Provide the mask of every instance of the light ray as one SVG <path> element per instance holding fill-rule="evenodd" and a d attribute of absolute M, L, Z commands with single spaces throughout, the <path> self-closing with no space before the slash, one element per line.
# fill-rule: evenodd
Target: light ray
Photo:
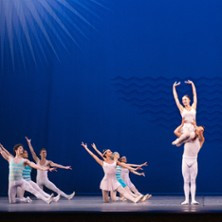
<path fill-rule="evenodd" d="M 79 42 L 80 36 L 87 40 L 87 34 L 83 31 L 86 26 L 89 29 L 95 30 L 95 28 L 91 22 L 87 18 L 88 15 L 98 18 L 97 12 L 95 10 L 96 8 L 100 9 L 106 7 L 98 0 L 0 0 L 0 47 L 1 65 L 3 66 L 5 60 L 11 57 L 11 62 L 14 68 L 16 60 L 22 60 L 23 66 L 28 61 L 32 60 L 35 64 L 43 59 L 47 60 L 47 53 L 52 52 L 58 60 L 60 60 L 58 50 L 59 45 L 68 52 L 69 47 L 67 46 L 67 42 L 70 41 L 74 43 L 78 47 L 80 47 Z"/>

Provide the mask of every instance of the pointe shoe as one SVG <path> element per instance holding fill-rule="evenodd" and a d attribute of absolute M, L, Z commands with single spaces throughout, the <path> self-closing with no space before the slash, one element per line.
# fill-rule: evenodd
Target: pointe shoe
<path fill-rule="evenodd" d="M 189 205 L 189 201 L 185 200 L 185 201 L 180 204 L 182 205 Z"/>
<path fill-rule="evenodd" d="M 50 203 L 54 200 L 53 199 L 54 194 L 53 194 L 47 199 L 46 203 L 47 201 L 47 204 L 52 204 Z"/>
<path fill-rule="evenodd" d="M 200 205 L 198 204 L 200 203 L 195 200 L 191 202 L 191 205 Z"/>
<path fill-rule="evenodd" d="M 32 200 L 28 195 L 26 199 L 27 203 L 31 203 L 32 201 Z"/>
<path fill-rule="evenodd" d="M 153 195 L 149 194 L 148 195 L 146 200 L 150 199 L 152 196 Z"/>
<path fill-rule="evenodd" d="M 142 202 L 146 201 L 149 195 L 150 194 L 148 194 L 144 195 L 141 199 L 140 202 Z"/>
<path fill-rule="evenodd" d="M 143 197 L 145 195 L 138 195 L 140 196 L 136 197 L 134 203 L 138 203 Z"/>
<path fill-rule="evenodd" d="M 75 197 L 75 192 L 73 192 L 73 193 L 69 195 L 67 199 L 69 200 L 73 199 L 74 195 Z"/>
<path fill-rule="evenodd" d="M 177 139 L 173 141 L 172 144 L 173 145 L 177 146 L 178 147 L 182 144 L 179 143 L 179 139 Z"/>
<path fill-rule="evenodd" d="M 59 193 L 57 196 L 53 198 L 53 202 L 58 202 L 59 201 L 61 196 L 60 195 Z"/>

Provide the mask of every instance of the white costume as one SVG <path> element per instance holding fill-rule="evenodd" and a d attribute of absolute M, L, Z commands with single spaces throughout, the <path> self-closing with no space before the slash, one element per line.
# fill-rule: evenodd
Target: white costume
<path fill-rule="evenodd" d="M 114 197 L 116 196 L 115 194 L 117 190 L 120 194 L 121 194 L 127 199 L 135 203 L 139 201 L 143 196 L 141 195 L 135 198 L 126 191 L 117 180 L 116 175 L 116 170 L 117 162 L 115 161 L 112 163 L 108 163 L 104 161 L 103 162 L 103 170 L 105 175 L 104 176 L 100 184 L 100 189 L 104 191 L 110 191 L 112 196 Z"/>
<path fill-rule="evenodd" d="M 9 162 L 9 182 L 8 193 L 9 203 L 23 202 L 27 202 L 26 201 L 25 199 L 16 198 L 17 188 L 20 187 L 21 187 L 21 189 L 29 192 L 33 194 L 39 199 L 41 199 L 46 202 L 49 203 L 51 202 L 51 197 L 47 198 L 43 195 L 35 190 L 27 181 L 23 179 L 24 162 L 25 160 L 23 159 L 18 163 L 15 162 L 14 158 L 11 158 Z"/>
<path fill-rule="evenodd" d="M 71 193 L 73 194 L 68 195 L 66 194 L 54 185 L 48 178 L 48 171 L 45 171 L 37 170 L 37 179 L 36 179 L 38 186 L 42 189 L 43 189 L 43 185 L 44 186 L 58 194 L 59 194 L 64 197 L 68 199 L 72 199 L 75 194 L 75 192 Z M 39 160 L 37 163 L 37 165 L 44 167 L 48 167 L 49 165 L 49 161 L 46 160 L 45 164 L 41 165 Z"/>
<path fill-rule="evenodd" d="M 198 171 L 198 166 L 197 159 L 200 148 L 200 143 L 198 137 L 194 140 L 189 141 L 184 144 L 184 150 L 182 162 L 182 172 L 184 181 L 184 185 L 185 201 L 181 204 L 188 204 L 189 202 L 189 194 L 191 190 L 191 194 L 192 204 L 198 204 L 195 199 L 196 191 L 196 179 Z"/>
<path fill-rule="evenodd" d="M 131 181 L 129 175 L 129 170 L 126 168 L 122 168 L 122 170 L 121 174 L 122 178 L 126 184 L 134 194 L 139 195 L 141 195 L 141 193 L 137 190 L 135 186 Z"/>
<path fill-rule="evenodd" d="M 195 128 L 193 124 L 196 120 L 196 110 L 193 108 L 190 109 L 192 110 L 188 110 L 184 108 L 182 112 L 181 113 L 182 118 L 185 122 L 181 130 L 182 132 L 181 136 L 174 141 L 173 142 L 172 144 L 178 146 L 179 146 L 187 141 L 194 139 L 195 135 Z"/>

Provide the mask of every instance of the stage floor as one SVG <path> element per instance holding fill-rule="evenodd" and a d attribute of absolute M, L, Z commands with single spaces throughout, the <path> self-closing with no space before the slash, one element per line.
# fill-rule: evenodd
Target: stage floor
<path fill-rule="evenodd" d="M 57 203 L 53 203 L 49 205 L 40 200 L 37 200 L 33 198 L 33 202 L 29 204 L 9 204 L 7 198 L 0 198 L 0 213 L 31 213 L 29 212 L 38 213 L 51 213 L 55 212 L 68 213 L 87 213 L 107 213 L 105 212 L 114 213 L 155 213 L 190 213 L 194 214 L 196 213 L 200 214 L 209 213 L 222 213 L 222 196 L 201 196 L 197 197 L 197 201 L 199 201 L 200 205 L 192 206 L 193 205 L 185 206 L 181 206 L 180 204 L 183 200 L 183 196 L 154 196 L 149 200 L 145 202 L 136 204 L 125 201 L 120 203 L 120 201 L 108 203 L 103 203 L 102 197 L 80 197 L 76 196 L 73 200 L 68 200 L 62 199 Z"/>

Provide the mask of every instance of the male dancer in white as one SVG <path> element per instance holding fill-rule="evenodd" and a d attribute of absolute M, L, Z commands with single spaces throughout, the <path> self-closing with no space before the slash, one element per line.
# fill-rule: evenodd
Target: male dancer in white
<path fill-rule="evenodd" d="M 10 155 L 6 152 L 5 153 L 4 148 L 0 143 L 0 152 L 3 158 L 9 162 L 9 184 L 8 193 L 9 203 L 24 202 L 30 202 L 26 200 L 28 199 L 22 199 L 16 198 L 17 188 L 20 187 L 26 191 L 27 191 L 33 194 L 39 199 L 41 199 L 47 203 L 50 204 L 52 200 L 52 196 L 51 196 L 47 198 L 43 195 L 35 190 L 28 182 L 23 179 L 23 175 L 22 174 L 24 169 L 27 165 L 38 170 L 44 171 L 53 170 L 53 168 L 45 167 L 41 167 L 30 161 L 22 158 L 23 150 L 23 146 L 20 144 L 15 145 L 13 149 L 16 155 L 15 157 L 14 157 Z"/>
<path fill-rule="evenodd" d="M 185 201 L 180 204 L 183 205 L 188 205 L 189 203 L 189 196 L 191 190 L 191 204 L 194 205 L 198 205 L 199 203 L 195 200 L 196 194 L 196 179 L 198 172 L 198 164 L 197 160 L 198 154 L 205 140 L 204 135 L 203 137 L 204 128 L 201 126 L 197 126 L 194 122 L 195 133 L 195 137 L 193 140 L 187 141 L 184 145 L 184 150 L 182 162 L 182 173 L 184 181 L 184 187 Z M 184 124 L 184 122 L 182 122 L 182 123 L 174 132 L 176 136 L 180 137 L 181 135 L 181 130 Z"/>
<path fill-rule="evenodd" d="M 27 164 L 24 168 L 22 175 L 24 180 L 28 182 L 36 192 L 38 192 L 47 198 L 50 198 L 51 196 L 43 191 L 36 183 L 31 180 L 31 174 L 32 168 L 28 165 Z M 20 187 L 20 185 L 17 189 L 17 196 L 21 203 L 22 202 L 32 202 L 32 201 L 29 196 L 25 198 L 24 196 L 25 190 Z M 5 155 L 11 156 L 13 159 L 13 155 L 5 148 L 1 145 L 0 145 L 2 150 L 7 154 Z M 27 159 L 28 159 L 28 152 L 25 150 L 23 150 L 22 158 Z M 57 195 L 59 196 L 53 198 L 53 201 L 56 202 L 60 199 L 60 195 Z"/>
<path fill-rule="evenodd" d="M 182 97 L 182 100 L 183 106 L 180 102 L 176 91 L 176 87 L 181 84 L 176 82 L 173 85 L 173 95 L 177 106 L 179 110 L 183 120 L 185 121 L 183 126 L 181 129 L 182 132 L 179 138 L 178 138 L 172 142 L 172 145 L 180 146 L 184 142 L 194 138 L 195 136 L 194 127 L 192 123 L 196 121 L 196 116 L 197 98 L 196 87 L 192 81 L 189 80 L 184 82 L 187 84 L 189 84 L 192 86 L 193 98 L 193 103 L 191 107 L 190 103 L 190 99 L 189 96 L 186 95 Z"/>
<path fill-rule="evenodd" d="M 23 171 L 23 179 L 27 181 L 32 187 L 32 188 L 36 190 L 36 192 L 38 192 L 47 198 L 48 198 L 52 195 L 50 195 L 43 191 L 44 190 L 40 188 L 37 183 L 36 183 L 31 180 L 31 173 L 32 169 L 31 167 L 27 165 L 27 167 L 26 165 Z M 18 187 L 17 191 L 17 195 L 20 199 L 24 198 L 24 196 L 25 190 L 24 190 L 20 187 Z M 24 149 L 22 157 L 25 159 L 28 159 L 28 152 L 25 150 Z M 55 201 L 53 202 L 58 202 L 60 198 L 60 194 L 59 194 L 51 200 Z M 31 200 L 28 196 L 27 198 L 30 200 Z"/>
<path fill-rule="evenodd" d="M 65 166 L 55 163 L 52 161 L 46 159 L 47 155 L 47 152 L 45 148 L 41 149 L 40 153 L 41 159 L 38 158 L 31 143 L 31 139 L 29 139 L 26 137 L 25 137 L 30 150 L 33 158 L 38 166 L 51 167 L 60 168 L 68 170 L 72 170 L 71 166 Z M 54 185 L 48 178 L 48 174 L 47 172 L 43 172 L 38 170 L 37 173 L 37 183 L 39 186 L 39 187 L 43 189 L 43 185 L 44 186 L 58 194 L 70 200 L 74 197 L 75 193 L 75 192 L 69 195 L 66 194 Z"/>

